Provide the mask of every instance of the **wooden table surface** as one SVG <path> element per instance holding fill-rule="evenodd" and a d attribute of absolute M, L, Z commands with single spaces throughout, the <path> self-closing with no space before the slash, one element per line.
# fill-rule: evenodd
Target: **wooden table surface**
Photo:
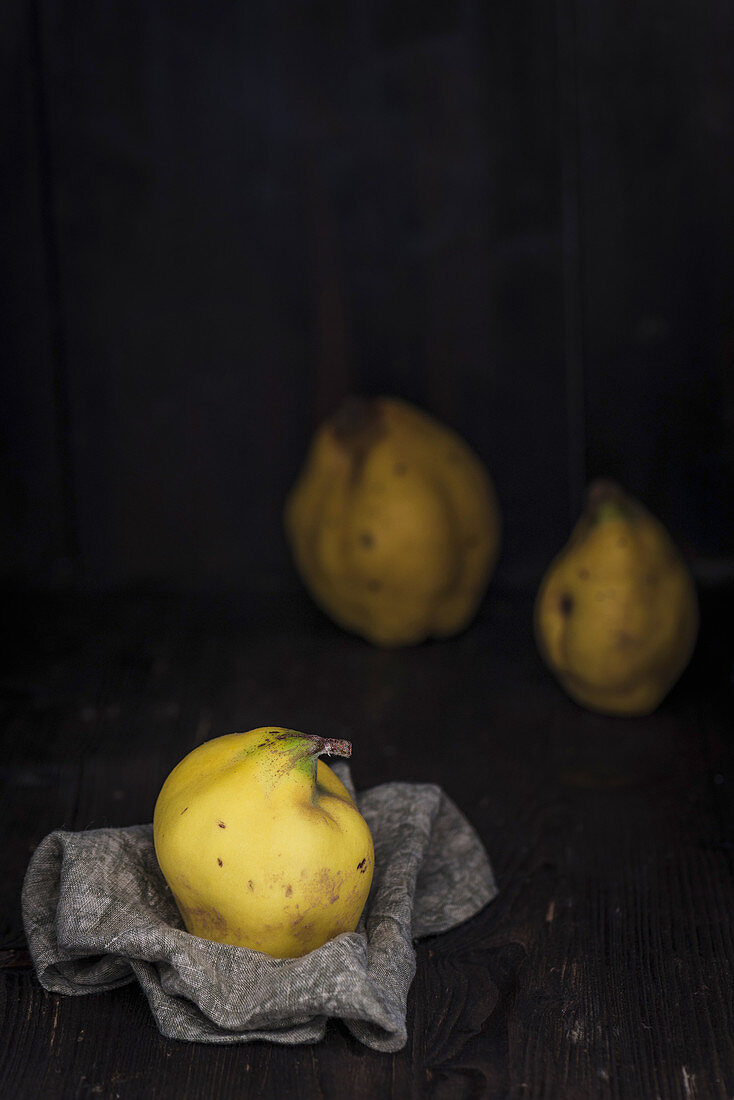
<path fill-rule="evenodd" d="M 531 634 L 532 592 L 492 591 L 474 625 L 459 638 L 396 652 L 379 651 L 331 626 L 299 591 L 232 599 L 135 593 L 94 596 L 6 594 L 6 655 L 0 681 L 3 717 L 0 894 L 0 1095 L 9 1097 L 398 1097 L 724 1098 L 734 1096 L 734 879 L 731 591 L 705 593 L 701 638 L 692 666 L 659 710 L 645 719 L 612 719 L 582 711 L 563 694 L 541 664 Z M 286 1048 L 262 1043 L 220 1047 L 174 1042 L 160 1036 L 139 987 L 73 998 L 43 992 L 30 965 L 21 924 L 19 894 L 29 856 L 42 837 L 58 826 L 75 830 L 149 822 L 159 787 L 175 762 L 207 737 L 271 723 L 353 740 L 353 772 L 358 788 L 394 779 L 439 782 L 477 828 L 492 858 L 500 890 L 497 899 L 467 925 L 418 945 L 418 967 L 408 1003 L 408 1045 L 394 1056 L 363 1048 L 335 1021 L 321 1044 Z"/>

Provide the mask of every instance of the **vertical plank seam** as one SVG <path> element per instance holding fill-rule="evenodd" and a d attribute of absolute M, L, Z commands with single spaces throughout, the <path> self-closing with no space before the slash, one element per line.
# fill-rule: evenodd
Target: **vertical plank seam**
<path fill-rule="evenodd" d="M 569 526 L 575 521 L 581 509 L 586 480 L 586 425 L 583 330 L 583 280 L 581 243 L 582 227 L 580 188 L 580 124 L 578 36 L 578 17 L 575 0 L 557 0 L 556 11 L 558 79 L 558 124 L 560 167 L 562 244 L 562 275 L 565 376 L 567 421 Z"/>
<path fill-rule="evenodd" d="M 54 210 L 54 172 L 43 42 L 43 0 L 32 0 L 29 9 L 30 68 L 34 86 L 34 106 L 39 172 L 40 206 L 39 214 L 44 266 L 44 276 L 49 322 L 50 363 L 53 391 L 53 405 L 56 423 L 55 449 L 58 458 L 62 507 L 62 539 L 63 551 L 76 574 L 79 563 L 79 548 L 77 534 L 77 513 L 70 428 L 70 413 L 68 395 L 68 351 L 65 327 L 58 238 Z"/>

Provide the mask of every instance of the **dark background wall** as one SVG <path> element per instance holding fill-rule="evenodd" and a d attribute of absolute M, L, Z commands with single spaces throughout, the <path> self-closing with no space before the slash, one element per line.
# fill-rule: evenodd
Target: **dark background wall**
<path fill-rule="evenodd" d="M 667 523 L 702 575 L 728 569 L 734 555 L 734 10 L 728 0 L 618 0 L 416 3 L 411 0 L 278 0 L 265 4 L 160 0 L 7 0 L 0 12 L 2 300 L 3 368 L 0 569 L 25 584 L 81 582 L 105 586 L 152 580 L 172 585 L 240 587 L 292 578 L 280 527 L 281 506 L 315 426 L 347 392 L 394 392 L 428 408 L 461 431 L 486 461 L 498 487 L 507 526 L 499 579 L 532 584 L 567 535 L 590 477 L 616 476 Z"/>

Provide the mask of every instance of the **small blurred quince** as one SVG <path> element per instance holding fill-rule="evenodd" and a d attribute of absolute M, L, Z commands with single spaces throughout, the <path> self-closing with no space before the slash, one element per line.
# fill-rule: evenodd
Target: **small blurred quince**
<path fill-rule="evenodd" d="M 535 634 L 542 657 L 570 696 L 587 709 L 615 715 L 643 715 L 657 707 L 689 662 L 695 644 L 699 618 L 697 594 L 692 577 L 663 525 L 636 500 L 612 482 L 599 480 L 589 487 L 585 508 L 565 547 L 550 565 L 540 585 L 535 604 Z"/>

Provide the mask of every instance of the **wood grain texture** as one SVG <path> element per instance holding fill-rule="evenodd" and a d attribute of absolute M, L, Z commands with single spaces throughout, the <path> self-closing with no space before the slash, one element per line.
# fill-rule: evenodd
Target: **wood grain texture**
<path fill-rule="evenodd" d="M 568 520 L 568 392 L 564 349 L 562 207 L 560 198 L 554 14 L 535 0 L 488 13 L 475 1 L 430 15 L 406 6 L 276 3 L 265 13 L 216 1 L 203 17 L 165 3 L 89 6 L 69 0 L 61 8 L 41 1 L 34 5 L 38 63 L 33 69 L 20 42 L 12 59 L 20 77 L 43 105 L 43 128 L 30 129 L 31 154 L 41 145 L 49 154 L 32 181 L 47 201 L 28 188 L 22 205 L 25 221 L 45 213 L 37 249 L 22 257 L 29 277 L 39 283 L 37 309 L 10 315 L 19 332 L 18 374 L 37 369 L 33 402 L 20 380 L 14 386 L 24 428 L 49 441 L 55 431 L 67 476 L 59 515 L 46 512 L 36 493 L 15 556 L 20 568 L 36 522 L 74 543 L 81 575 L 103 586 L 152 578 L 180 585 L 241 588 L 289 575 L 279 513 L 316 424 L 351 390 L 396 393 L 432 410 L 465 435 L 493 471 L 509 516 L 503 568 L 525 576 L 559 545 Z M 31 363 L 49 310 L 63 339 L 43 351 L 46 377 Z M 10 436 L 11 454 L 31 475 L 32 457 L 18 430 Z M 14 178 L 20 182 L 29 152 L 15 140 Z M 537 480 L 537 448 L 546 456 L 544 486 Z M 44 278 L 43 256 L 53 257 L 54 285 Z M 21 19 L 30 0 L 12 0 Z"/>
<path fill-rule="evenodd" d="M 575 9 L 574 55 L 578 73 L 578 187 L 581 212 L 582 334 L 586 363 L 588 475 L 616 477 L 666 517 L 671 528 L 700 555 L 710 555 L 715 547 L 730 555 L 732 482 L 731 442 L 732 312 L 730 308 L 734 222 L 728 197 L 734 183 L 734 142 L 728 121 L 731 93 L 723 87 L 729 79 L 714 58 L 731 49 L 734 28 L 728 4 L 709 0 L 693 11 L 685 4 L 646 4 L 625 11 L 602 4 L 562 4 Z M 703 469 L 716 473 L 705 490 Z"/>
<path fill-rule="evenodd" d="M 0 12 L 0 140 L 4 153 L 4 169 L 0 176 L 0 232 L 4 244 L 0 274 L 0 314 L 3 336 L 3 398 L 0 409 L 0 507 L 5 518 L 0 533 L 0 568 L 7 575 L 61 580 L 68 578 L 75 545 L 67 428 L 61 390 L 64 342 L 55 249 L 52 240 L 51 184 L 41 60 L 34 4 L 10 2 Z"/>
<path fill-rule="evenodd" d="M 613 720 L 576 708 L 546 675 L 531 641 L 529 596 L 496 590 L 471 628 L 453 641 L 397 652 L 379 651 L 335 628 L 302 597 L 218 601 L 133 594 L 52 603 L 37 597 L 16 603 L 13 655 L 0 682 L 3 716 L 2 872 L 0 880 L 0 1086 L 4 1094 L 23 1097 L 322 1097 L 468 1097 L 675 1098 L 729 1097 L 734 1086 L 733 909 L 734 771 L 729 623 L 734 593 L 717 592 L 704 602 L 704 627 L 694 663 L 657 713 L 645 719 Z M 270 721 L 349 738 L 354 742 L 353 771 L 359 788 L 396 778 L 440 783 L 476 826 L 491 855 L 501 891 L 495 901 L 466 925 L 421 943 L 408 1009 L 408 1044 L 394 1056 L 363 1049 L 338 1022 L 314 1048 L 284 1048 L 263 1043 L 223 1048 L 164 1041 L 137 986 L 85 998 L 44 994 L 30 968 L 21 929 L 18 896 L 27 859 L 41 836 L 59 825 L 75 829 L 148 821 L 162 780 L 181 755 L 209 736 Z"/>
<path fill-rule="evenodd" d="M 280 522 L 283 497 L 295 478 L 314 427 L 350 390 L 396 393 L 427 407 L 465 435 L 494 474 L 507 524 L 500 573 L 512 583 L 533 583 L 566 535 L 588 477 L 616 476 L 661 516 L 702 567 L 731 568 L 734 489 L 733 263 L 732 13 L 725 0 L 639 4 L 633 12 L 594 2 L 431 5 L 276 1 L 266 12 L 213 0 L 203 15 L 161 0 L 127 5 L 11 0 L 3 8 L 3 134 L 7 157 L 0 214 L 6 245 L 1 317 L 10 367 L 2 417 L 0 497 L 8 521 L 0 533 L 0 571 L 47 584 L 75 575 L 103 586 L 152 578 L 164 584 L 240 589 L 292 579 Z"/>

